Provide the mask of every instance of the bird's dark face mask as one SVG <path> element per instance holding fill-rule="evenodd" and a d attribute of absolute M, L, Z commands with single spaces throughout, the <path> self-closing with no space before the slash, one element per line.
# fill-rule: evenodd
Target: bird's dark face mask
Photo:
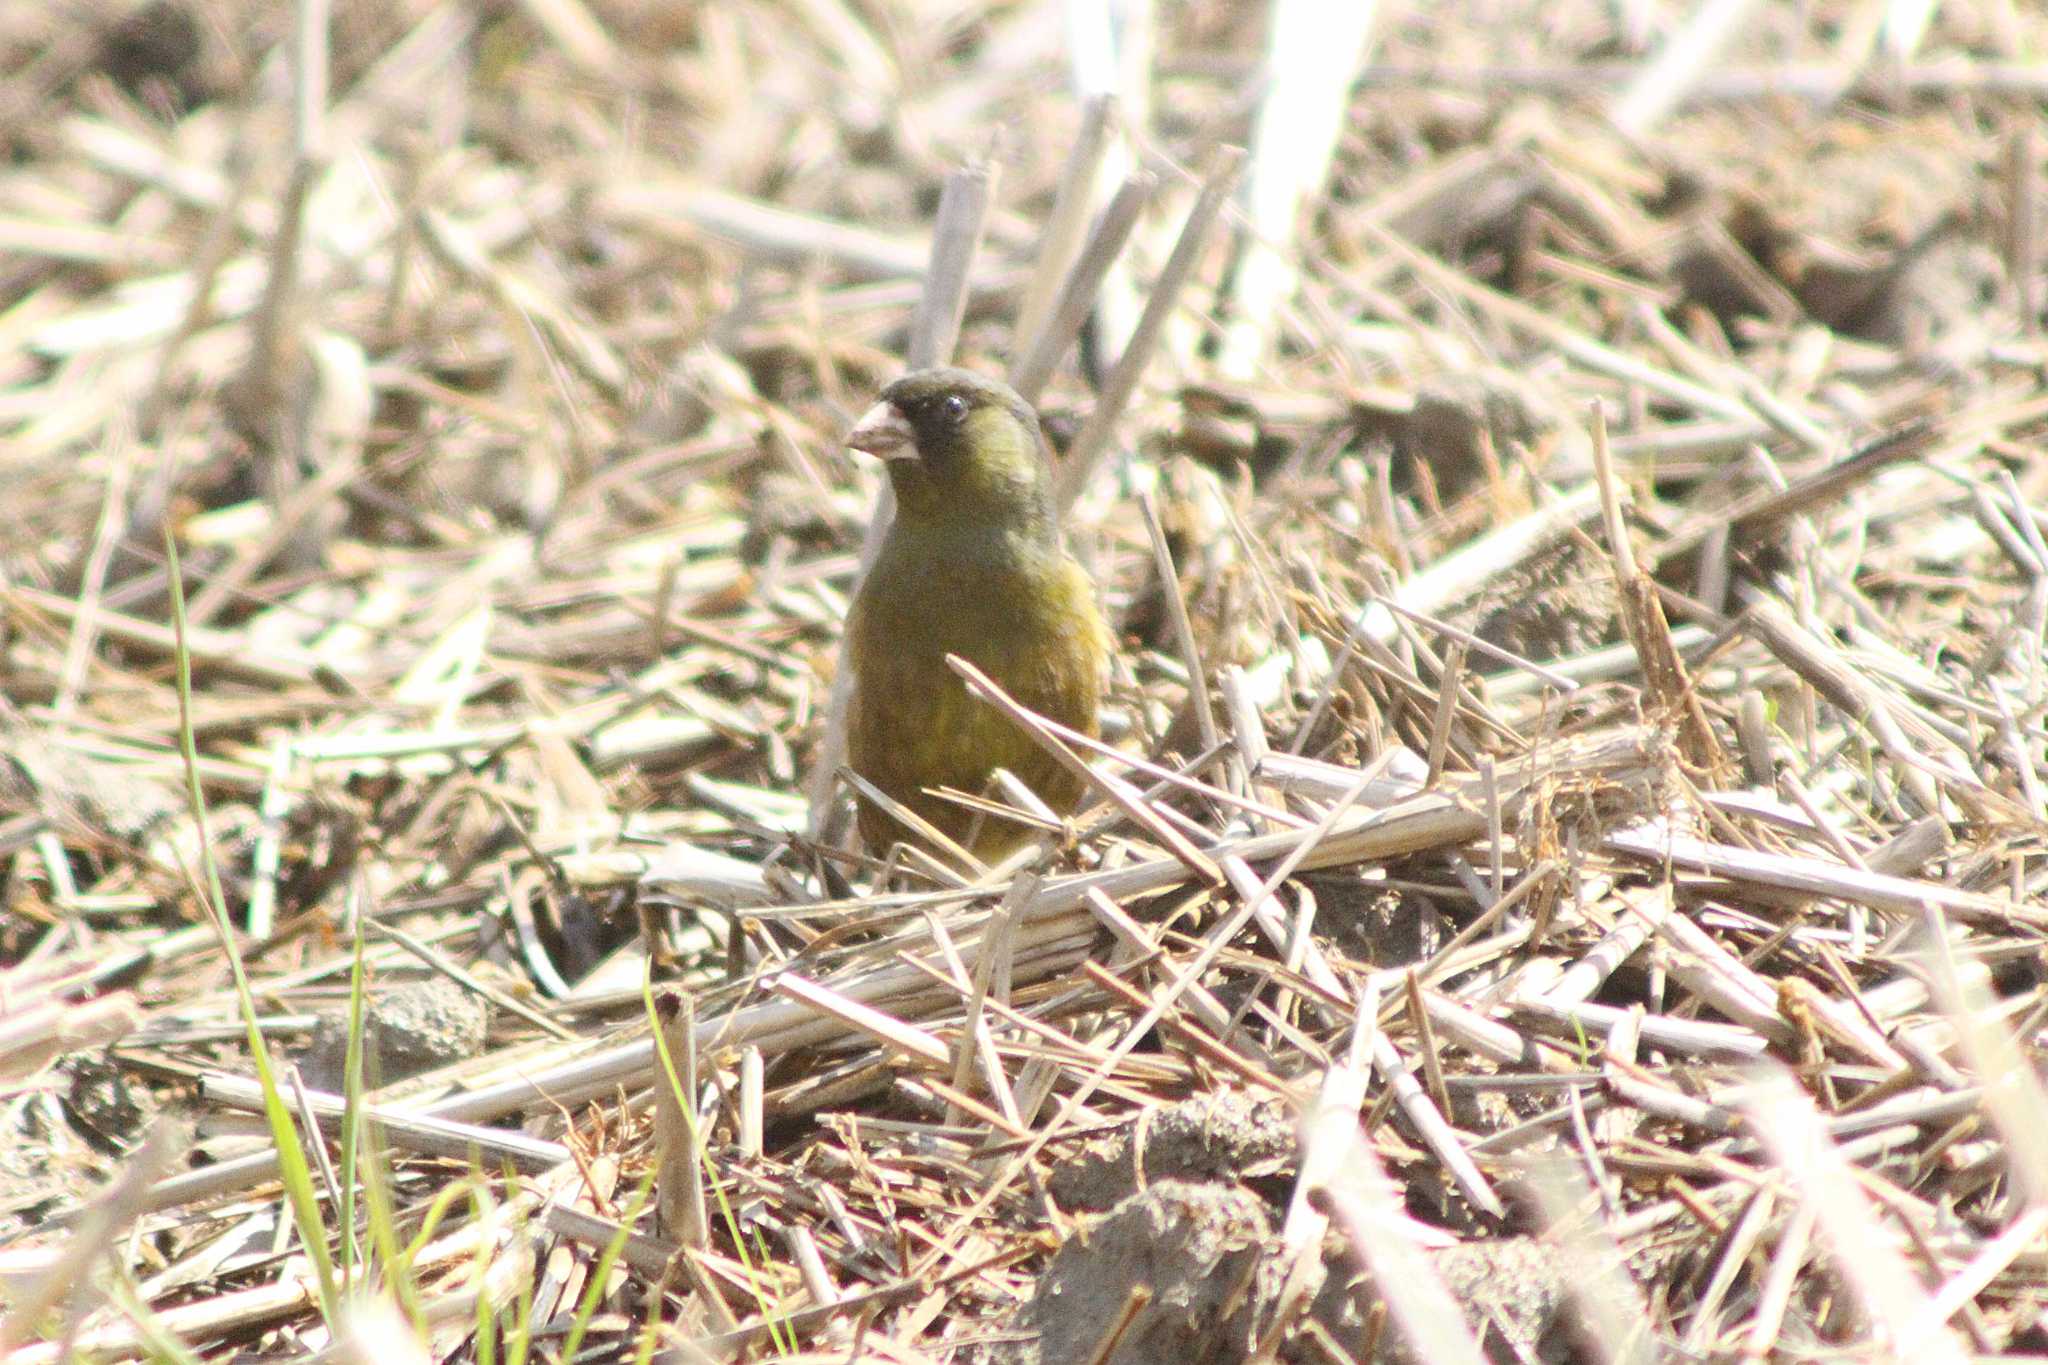
<path fill-rule="evenodd" d="M 1052 526 L 1047 464 L 1036 416 L 1028 406 L 971 371 L 935 370 L 915 373 L 893 383 L 848 436 L 847 445 L 886 460 L 901 514 L 913 520 L 1011 530 Z"/>

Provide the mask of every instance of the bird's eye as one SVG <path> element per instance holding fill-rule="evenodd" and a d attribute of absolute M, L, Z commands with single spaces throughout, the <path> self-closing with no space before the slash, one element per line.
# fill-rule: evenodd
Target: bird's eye
<path fill-rule="evenodd" d="M 967 399 L 957 394 L 949 394 L 941 401 L 941 410 L 948 421 L 956 424 L 964 418 L 968 409 Z"/>

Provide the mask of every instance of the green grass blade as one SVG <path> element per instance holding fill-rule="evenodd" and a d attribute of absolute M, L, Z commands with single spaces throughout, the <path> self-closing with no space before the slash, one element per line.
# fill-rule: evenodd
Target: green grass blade
<path fill-rule="evenodd" d="M 280 1163 L 280 1176 L 297 1230 L 313 1265 L 325 1319 L 330 1326 L 338 1325 L 340 1305 L 335 1273 L 309 1165 L 295 1121 L 281 1093 L 266 1042 L 259 1027 L 256 1006 L 227 913 L 226 900 L 211 842 L 206 836 L 207 808 L 200 780 L 191 702 L 191 666 L 181 568 L 174 534 L 166 527 L 165 539 L 175 643 L 180 748 L 184 762 L 188 802 L 199 833 L 200 858 L 204 875 L 204 897 L 229 965 L 247 1035 L 247 1043 L 264 1097 L 264 1113 Z M 305 1135 L 304 1142 L 322 1141 L 318 1131 Z"/>

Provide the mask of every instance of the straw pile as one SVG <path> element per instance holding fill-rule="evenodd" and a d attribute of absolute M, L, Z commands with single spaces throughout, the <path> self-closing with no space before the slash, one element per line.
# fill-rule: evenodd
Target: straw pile
<path fill-rule="evenodd" d="M 0 1346 L 12 1359 L 617 1357 L 962 1360 L 1976 1359 L 2048 1349 L 2048 1100 L 2039 1073 L 2048 875 L 2048 483 L 2039 16 L 2013 5 L 1387 6 L 970 6 L 923 0 L 521 0 L 507 4 L 81 0 L 0 7 L 0 754 Z M 837 437 L 903 364 L 951 355 L 1032 393 L 1058 440 L 1070 529 L 1122 637 L 1094 803 L 1023 862 L 987 869 L 859 857 L 838 838 L 834 652 L 879 488 Z"/>

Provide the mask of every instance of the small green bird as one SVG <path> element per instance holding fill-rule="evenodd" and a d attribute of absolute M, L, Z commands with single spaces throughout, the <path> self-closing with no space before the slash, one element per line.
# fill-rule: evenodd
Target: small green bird
<path fill-rule="evenodd" d="M 949 653 L 970 661 L 1027 708 L 1091 736 L 1097 734 L 1097 709 L 1111 642 L 1088 575 L 1062 547 L 1048 456 L 1034 410 L 1002 382 L 954 367 L 913 372 L 892 383 L 847 437 L 846 445 L 884 459 L 897 499 L 896 518 L 850 608 L 845 660 L 855 674 L 847 742 L 850 767 L 869 783 L 984 859 L 997 859 L 1032 835 L 1031 826 L 975 812 L 929 793 L 940 787 L 981 795 L 994 768 L 1007 768 L 1061 814 L 1074 809 L 1084 785 L 999 711 L 972 697 L 944 660 Z M 922 841 L 872 801 L 861 800 L 858 817 L 864 844 L 878 854 L 896 840 Z"/>

